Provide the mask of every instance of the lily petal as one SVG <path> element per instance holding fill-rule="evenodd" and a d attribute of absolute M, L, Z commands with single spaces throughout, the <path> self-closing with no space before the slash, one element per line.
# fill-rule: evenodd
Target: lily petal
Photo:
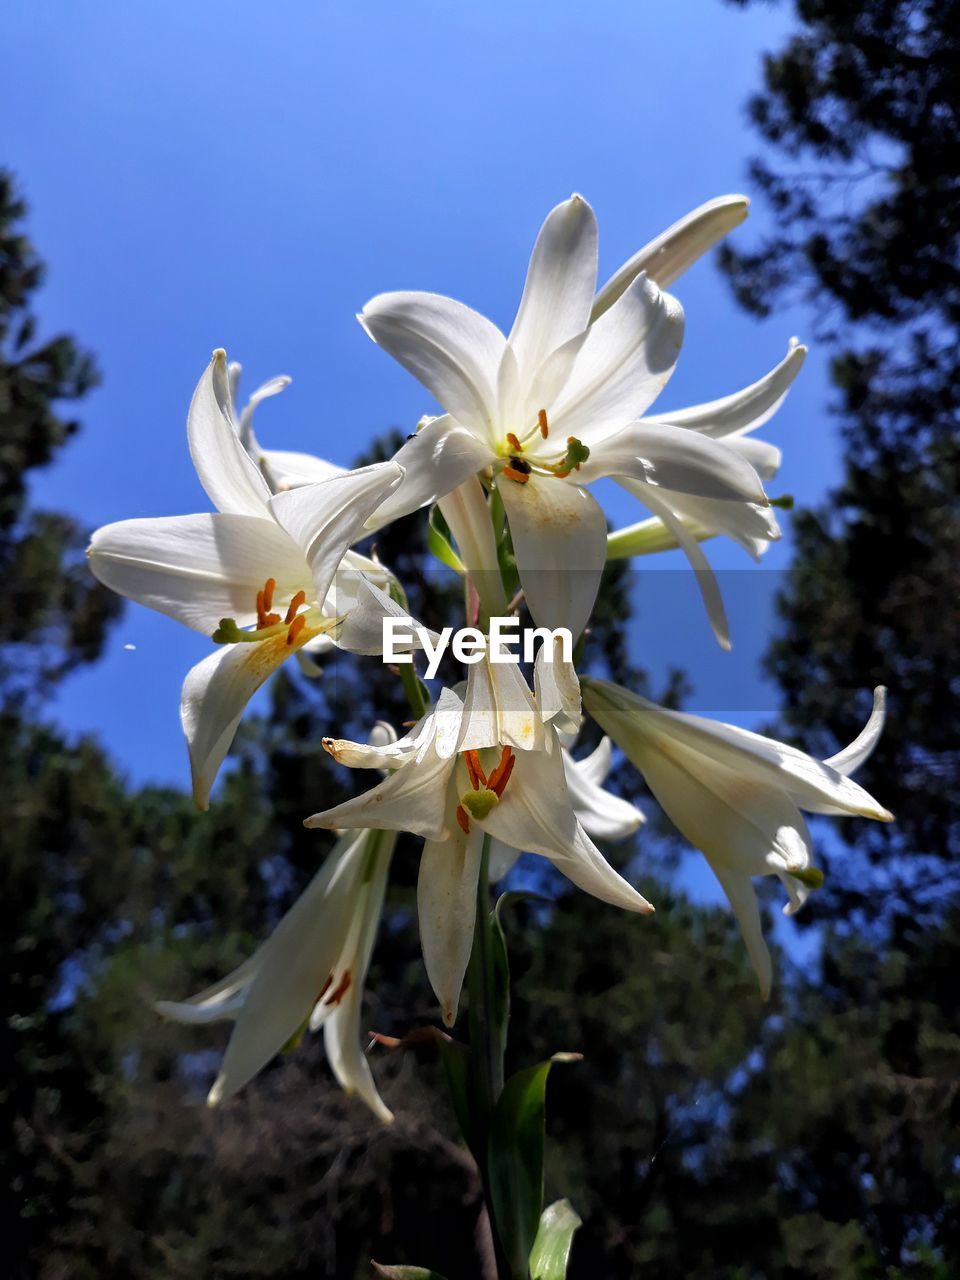
<path fill-rule="evenodd" d="M 446 801 L 447 784 L 456 765 L 455 756 L 441 757 L 438 753 L 434 741 L 405 767 L 399 769 L 373 788 L 334 807 L 308 817 L 304 822 L 304 827 L 330 829 L 366 827 L 385 830 L 408 831 L 436 841 L 443 840 L 450 834 Z M 436 722 L 431 722 L 431 734 L 436 732 Z"/>
<path fill-rule="evenodd" d="M 531 613 L 538 626 L 569 628 L 575 642 L 590 618 L 605 564 L 607 529 L 605 515 L 596 500 L 576 483 L 531 474 L 526 485 L 502 478 L 498 485 L 510 527 L 521 583 Z"/>
<path fill-rule="evenodd" d="M 234 737 L 246 705 L 255 692 L 286 658 L 317 634 L 316 628 L 305 627 L 290 645 L 285 632 L 257 643 L 241 643 L 222 646 L 191 669 L 184 682 L 181 698 L 181 723 L 188 743 L 193 783 L 193 799 L 200 810 L 208 809 L 211 788 Z"/>
<path fill-rule="evenodd" d="M 634 912 L 649 913 L 654 909 L 606 860 L 589 838 L 575 815 L 569 799 L 559 745 L 554 741 L 553 749 L 517 755 L 513 774 L 500 802 L 480 824 L 491 834 L 512 847 L 547 857 L 574 884 L 601 900 Z"/>
<path fill-rule="evenodd" d="M 304 485 L 318 483 L 345 473 L 346 468 L 312 455 L 294 451 L 272 450 L 259 450 L 258 461 L 261 469 L 268 478 L 273 492 L 281 492 Z"/>
<path fill-rule="evenodd" d="M 236 1092 L 252 1079 L 305 1023 L 327 976 L 336 964 L 354 918 L 349 908 L 366 860 L 369 832 L 361 832 L 340 852 L 333 853 L 277 927 L 264 949 L 265 953 L 227 1047 L 222 1066 L 207 1101 L 212 1107 Z"/>
<path fill-rule="evenodd" d="M 475 475 L 471 475 L 465 481 L 439 500 L 438 504 L 457 546 L 462 561 L 469 573 L 487 613 L 492 616 L 503 616 L 507 607 L 498 560 L 496 544 L 490 513 L 483 488 Z"/>
<path fill-rule="evenodd" d="M 855 772 L 869 758 L 876 746 L 883 730 L 886 714 L 886 688 L 878 685 L 873 694 L 873 706 L 869 719 L 861 732 L 853 742 L 836 754 L 826 759 L 823 763 L 843 775 L 848 776 Z"/>
<path fill-rule="evenodd" d="M 188 413 L 187 427 L 190 452 L 201 484 L 216 508 L 221 512 L 263 517 L 267 515 L 266 506 L 270 493 L 267 483 L 241 442 L 233 415 L 231 390 L 225 352 L 218 348 L 200 380 L 194 393 Z"/>
<path fill-rule="evenodd" d="M 256 595 L 270 576 L 276 580 L 278 595 L 285 597 L 312 586 L 299 548 L 268 514 L 266 519 L 236 514 L 203 514 L 175 517 L 134 519 L 114 523 L 96 530 L 87 554 L 92 572 L 103 583 L 116 592 L 167 615 L 208 636 L 215 631 L 223 617 L 233 617 L 241 627 L 256 620 Z"/>
<path fill-rule="evenodd" d="M 686 427 L 716 439 L 735 436 L 755 430 L 768 421 L 776 412 L 785 398 L 805 359 L 807 348 L 793 340 L 784 359 L 762 378 L 742 390 L 711 402 L 646 418 L 647 422 Z"/>
<path fill-rule="evenodd" d="M 358 469 L 313 485 L 306 486 L 272 496 L 269 502 L 270 509 L 278 522 L 301 549 L 312 575 L 317 600 L 324 600 L 344 555 L 351 543 L 363 537 L 365 522 L 380 503 L 399 483 L 403 474 L 402 468 L 392 461 Z"/>
<path fill-rule="evenodd" d="M 442 295 L 420 292 L 395 292 L 378 295 L 367 304 L 358 319 L 370 337 L 393 356 L 427 388 L 445 410 L 484 441 L 492 442 L 497 405 L 497 375 L 506 340 L 501 332 L 489 320 L 465 305 Z"/>
<path fill-rule="evenodd" d="M 488 858 L 489 879 L 492 885 L 505 877 L 521 855 L 518 850 L 494 837 L 489 837 Z"/>
<path fill-rule="evenodd" d="M 751 503 L 698 497 L 673 492 L 668 495 L 669 501 L 663 502 L 683 524 L 690 534 L 699 541 L 722 534 L 730 538 L 755 559 L 759 559 L 771 543 L 780 539 L 781 532 L 772 508 Z M 643 502 L 647 501 L 649 492 L 641 483 L 620 481 L 626 488 Z M 676 547 L 680 545 L 671 532 L 671 539 Z"/>
<path fill-rule="evenodd" d="M 598 233 L 595 215 L 589 204 L 581 196 L 575 195 L 551 210 L 540 230 L 530 262 L 521 303 L 508 340 L 522 372 L 529 377 L 558 348 L 587 328 L 596 287 Z"/>
<path fill-rule="evenodd" d="M 534 665 L 534 684 L 536 699 L 542 719 L 546 722 L 552 722 L 558 731 L 575 733 L 579 730 L 582 720 L 582 712 L 579 682 L 572 662 L 565 662 L 562 653 L 563 645 L 561 636 L 554 636 L 552 640 L 543 641 Z"/>
<path fill-rule="evenodd" d="M 364 886 L 353 911 L 361 916 L 356 941 L 353 946 L 351 980 L 345 994 L 332 1010 L 318 1002 L 311 1020 L 311 1030 L 316 1024 L 323 1026 L 326 1057 L 337 1080 L 348 1094 L 357 1094 L 383 1123 L 390 1123 L 394 1116 L 380 1097 L 366 1056 L 361 1045 L 361 1020 L 363 995 L 371 957 L 379 926 L 389 867 L 396 841 L 394 833 L 380 833 L 377 845 L 368 840 L 368 850 L 375 860 L 370 879 Z"/>
<path fill-rule="evenodd" d="M 684 319 L 681 304 L 642 276 L 632 283 L 620 299 L 589 330 L 565 386 L 549 413 L 550 430 L 564 439 L 573 436 L 590 447 L 643 413 L 661 391 L 674 370 L 683 339 Z"/>
<path fill-rule="evenodd" d="M 861 787 L 827 763 L 815 759 L 789 745 L 728 724 L 664 708 L 610 682 L 590 678 L 583 681 L 583 699 L 590 713 L 629 756 L 644 734 L 657 733 L 674 738 L 709 761 L 715 760 L 743 778 L 752 778 L 789 793 L 796 804 L 810 812 L 838 815 L 857 815 L 890 822 L 893 816 Z"/>
<path fill-rule="evenodd" d="M 574 761 L 579 776 L 597 786 L 602 786 L 612 768 L 612 742 L 609 736 L 604 735 L 598 745 L 590 755 L 580 760 Z"/>
<path fill-rule="evenodd" d="M 366 523 L 366 531 L 374 531 L 393 521 L 441 498 L 490 465 L 495 456 L 489 445 L 482 441 L 448 415 L 443 415 L 427 424 L 399 449 L 393 460 L 404 469 L 403 480 Z"/>
<path fill-rule="evenodd" d="M 718 869 L 714 867 L 714 872 L 726 895 L 736 918 L 752 965 L 757 976 L 762 1000 L 768 1000 L 771 991 L 773 971 L 771 957 L 763 935 L 759 906 L 754 887 L 749 876 L 741 872 L 728 869 Z"/>
<path fill-rule="evenodd" d="M 626 477 L 663 489 L 704 497 L 728 500 L 744 500 L 766 506 L 768 502 L 757 473 L 740 452 L 724 442 L 713 440 L 699 433 L 667 425 L 650 425 L 644 420 L 631 423 L 592 449 L 590 458 L 582 464 L 578 477 L 581 483 L 589 484 L 605 476 Z"/>
<path fill-rule="evenodd" d="M 478 878 L 483 844 L 483 832 L 475 825 L 467 834 L 457 826 L 446 841 L 426 841 L 421 858 L 417 895 L 421 942 L 427 974 L 440 1005 L 444 1024 L 451 1027 L 456 1019 L 463 982 L 473 942 L 476 911 Z M 448 803 L 456 807 L 457 800 L 455 788 L 451 788 Z"/>
<path fill-rule="evenodd" d="M 611 841 L 622 840 L 633 834 L 646 819 L 640 810 L 625 800 L 604 790 L 589 778 L 589 771 L 584 771 L 583 766 L 564 753 L 564 771 L 570 799 L 578 819 L 586 832 L 593 838 Z"/>
<path fill-rule="evenodd" d="M 728 620 L 723 600 L 715 574 L 697 538 L 675 514 L 668 503 L 660 500 L 649 487 L 631 482 L 620 481 L 627 489 L 641 499 L 674 536 L 679 547 L 683 549 L 693 569 L 710 624 L 719 645 L 725 651 L 730 651 L 731 645 Z"/>
<path fill-rule="evenodd" d="M 748 198 L 740 195 L 727 195 L 710 200 L 683 217 L 633 255 L 610 279 L 598 293 L 592 311 L 592 319 L 596 320 L 617 300 L 636 277 L 643 273 L 662 288 L 666 288 L 706 252 L 746 218 L 749 204 Z"/>
<path fill-rule="evenodd" d="M 543 742 L 541 714 L 518 665 L 514 663 L 492 663 L 485 656 L 482 661 L 469 666 L 463 711 L 456 751 L 478 750 L 503 744 L 524 752 L 541 749 Z"/>

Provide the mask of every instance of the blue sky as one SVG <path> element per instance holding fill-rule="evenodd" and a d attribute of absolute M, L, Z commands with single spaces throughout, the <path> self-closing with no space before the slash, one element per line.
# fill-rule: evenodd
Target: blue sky
<path fill-rule="evenodd" d="M 34 488 L 37 502 L 72 512 L 90 526 L 126 517 L 206 510 L 185 446 L 184 421 L 190 394 L 214 346 L 243 362 L 247 390 L 271 374 L 289 373 L 293 387 L 260 410 L 259 435 L 271 445 L 312 451 L 346 464 L 380 431 L 393 424 L 409 429 L 431 406 L 418 384 L 365 337 L 353 317 L 371 294 L 399 287 L 453 293 L 509 328 L 535 233 L 548 209 L 575 189 L 588 197 L 600 217 L 602 277 L 674 218 L 713 195 L 746 189 L 746 163 L 757 144 L 745 121 L 744 101 L 759 84 L 761 52 L 781 44 L 787 21 L 779 9 L 733 9 L 715 0 L 676 0 L 670 5 L 551 3 L 243 3 L 137 5 L 111 0 L 83 3 L 8 4 L 0 116 L 4 122 L 3 161 L 17 172 L 31 207 L 29 229 L 50 270 L 38 307 L 45 330 L 68 329 L 97 354 L 105 381 L 82 407 L 84 430 Z M 96 732 L 133 778 L 185 782 L 188 770 L 176 712 L 182 674 L 209 646 L 174 623 L 130 606 L 102 664 L 66 683 L 54 711 L 69 728 Z M 666 617 L 653 583 L 637 623 L 636 648 L 657 672 L 673 661 L 689 667 L 699 709 L 732 715 L 773 710 L 774 696 L 755 681 L 777 573 L 789 560 L 789 537 L 756 570 L 737 548 L 713 545 L 713 563 L 729 570 L 735 655 L 716 652 L 691 582 L 659 589 L 682 606 Z M 791 333 L 805 334 L 805 316 L 785 311 L 760 324 L 737 309 L 711 261 L 702 262 L 675 286 L 688 315 L 685 350 L 662 407 L 713 398 L 753 380 L 781 357 Z M 837 473 L 837 443 L 826 412 L 825 360 L 814 351 L 786 407 L 765 434 L 787 449 L 779 490 L 815 501 Z M 757 209 L 737 238 L 749 245 L 764 224 Z M 609 508 L 621 524 L 638 517 L 625 497 Z"/>

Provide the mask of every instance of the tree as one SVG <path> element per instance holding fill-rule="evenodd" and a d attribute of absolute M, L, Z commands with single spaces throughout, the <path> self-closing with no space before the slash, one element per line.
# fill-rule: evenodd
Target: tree
<path fill-rule="evenodd" d="M 960 135 L 956 89 L 960 68 L 960 5 L 900 0 L 795 0 L 798 29 L 764 64 L 764 90 L 750 101 L 749 116 L 767 146 L 750 171 L 775 216 L 776 230 L 749 253 L 725 249 L 722 261 L 739 300 L 760 315 L 789 297 L 812 305 L 820 338 L 832 349 L 833 406 L 843 441 L 843 479 L 819 506 L 795 514 L 795 560 L 780 597 L 778 630 L 766 661 L 784 694 L 784 720 L 804 741 L 828 755 L 861 724 L 873 684 L 890 686 L 890 728 L 863 775 L 897 817 L 892 828 L 861 830 L 827 856 L 828 883 L 807 918 L 822 934 L 821 979 L 798 987 L 793 1020 L 732 1130 L 765 1131 L 778 1152 L 783 1242 L 802 1274 L 947 1276 L 957 1263 L 956 1197 L 950 1190 L 957 1158 L 956 916 L 960 830 L 956 679 L 952 673 L 958 621 L 960 331 Z"/>

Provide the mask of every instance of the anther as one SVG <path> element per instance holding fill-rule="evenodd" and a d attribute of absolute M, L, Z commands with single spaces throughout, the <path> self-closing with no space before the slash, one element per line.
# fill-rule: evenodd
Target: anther
<path fill-rule="evenodd" d="M 456 819 L 459 826 L 465 834 L 469 834 L 470 830 L 469 816 L 461 803 L 456 810 Z"/>
<path fill-rule="evenodd" d="M 511 431 L 506 434 L 506 439 L 509 444 L 515 453 L 523 453 L 522 445 L 517 435 Z"/>
<path fill-rule="evenodd" d="M 475 790 L 487 785 L 487 779 L 480 764 L 478 752 L 475 750 L 468 750 L 463 753 L 463 757 L 466 765 L 472 786 Z"/>
<path fill-rule="evenodd" d="M 518 483 L 525 484 L 528 482 L 531 469 L 530 465 L 522 459 L 512 456 L 509 460 L 509 464 L 503 468 L 503 474 Z"/>
<path fill-rule="evenodd" d="M 543 439 L 547 439 L 549 434 L 549 428 L 546 410 L 541 408 L 538 412 L 538 422 L 540 433 Z"/>
<path fill-rule="evenodd" d="M 269 613 L 272 607 L 273 596 L 276 585 L 276 581 L 272 577 L 267 579 L 263 592 L 263 603 L 265 612 Z"/>
<path fill-rule="evenodd" d="M 288 646 L 292 646 L 300 632 L 306 627 L 306 617 L 302 615 L 294 618 L 289 627 L 287 634 L 286 642 Z"/>
<path fill-rule="evenodd" d="M 511 748 L 507 745 L 503 750 L 500 761 L 487 780 L 487 787 L 496 794 L 498 798 L 501 798 L 517 761 Z"/>
<path fill-rule="evenodd" d="M 300 607 L 306 600 L 306 592 L 301 589 L 292 599 L 286 614 L 283 620 L 285 624 L 291 624 L 295 619 L 297 612 Z"/>

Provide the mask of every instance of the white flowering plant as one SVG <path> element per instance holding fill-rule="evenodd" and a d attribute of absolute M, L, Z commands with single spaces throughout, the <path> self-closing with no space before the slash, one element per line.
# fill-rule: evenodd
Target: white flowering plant
<path fill-rule="evenodd" d="M 345 767 L 372 771 L 374 782 L 340 804 L 305 815 L 305 825 L 337 836 L 320 869 L 268 939 L 240 968 L 192 998 L 156 1005 L 163 1016 L 189 1023 L 232 1021 L 232 1032 L 208 1101 L 214 1106 L 238 1092 L 280 1051 L 321 1026 L 331 1070 L 385 1124 L 392 1119 L 364 1051 L 362 999 L 398 832 L 422 837 L 417 904 L 423 955 L 443 1026 L 433 1029 L 462 1133 L 480 1169 L 500 1280 L 562 1280 L 578 1218 L 566 1200 L 543 1208 L 544 1094 L 550 1061 L 504 1077 L 510 980 L 505 939 L 490 893 L 522 852 L 546 858 L 573 884 L 611 906 L 642 917 L 655 908 L 605 857 L 595 842 L 627 838 L 644 822 L 636 806 L 604 789 L 616 745 L 637 769 L 673 824 L 706 857 L 736 915 L 764 999 L 774 979 L 752 878 L 774 874 L 785 887 L 789 915 L 822 883 L 802 811 L 891 820 L 891 815 L 851 778 L 883 730 L 884 690 L 857 741 L 824 762 L 756 733 L 658 706 L 632 691 L 576 669 L 606 561 L 681 548 L 690 561 L 717 641 L 729 648 L 727 613 L 702 543 L 724 534 L 757 559 L 780 533 L 766 486 L 780 467 L 780 449 L 752 434 L 774 415 L 803 363 L 805 348 L 792 340 L 782 361 L 752 385 L 712 402 L 660 415 L 649 411 L 678 363 L 684 311 L 667 287 L 746 216 L 748 202 L 738 195 L 709 201 L 644 246 L 598 290 L 596 218 L 588 202 L 576 195 L 550 211 L 537 238 L 515 321 L 508 335 L 460 301 L 421 292 L 387 293 L 371 299 L 358 317 L 367 335 L 408 370 L 441 405 L 388 461 L 350 471 L 308 454 L 263 449 L 253 431 L 253 410 L 289 380 L 273 379 L 238 410 L 236 368 L 217 350 L 194 392 L 186 422 L 190 452 L 213 512 L 117 522 L 96 531 L 89 550 L 91 571 L 107 586 L 210 637 L 211 652 L 186 675 L 180 704 L 196 804 L 204 810 L 249 698 L 291 656 L 313 677 L 336 647 L 391 665 L 403 681 L 413 719 L 403 727 L 377 722 L 364 742 L 328 735 L 317 745 Z M 387 523 L 422 509 L 429 524 L 427 547 L 464 582 L 464 626 L 432 632 L 411 616 L 402 584 L 388 565 L 356 548 Z M 613 533 L 591 486 L 611 478 L 647 508 L 646 519 Z M 449 646 L 464 675 L 432 696 L 420 677 L 421 653 L 431 678 Z M 585 711 L 606 735 L 586 758 L 574 753 Z M 430 1276 L 418 1268 L 379 1267 L 387 1277 Z M 466 986 L 466 1039 L 459 1033 L 461 997 Z"/>

